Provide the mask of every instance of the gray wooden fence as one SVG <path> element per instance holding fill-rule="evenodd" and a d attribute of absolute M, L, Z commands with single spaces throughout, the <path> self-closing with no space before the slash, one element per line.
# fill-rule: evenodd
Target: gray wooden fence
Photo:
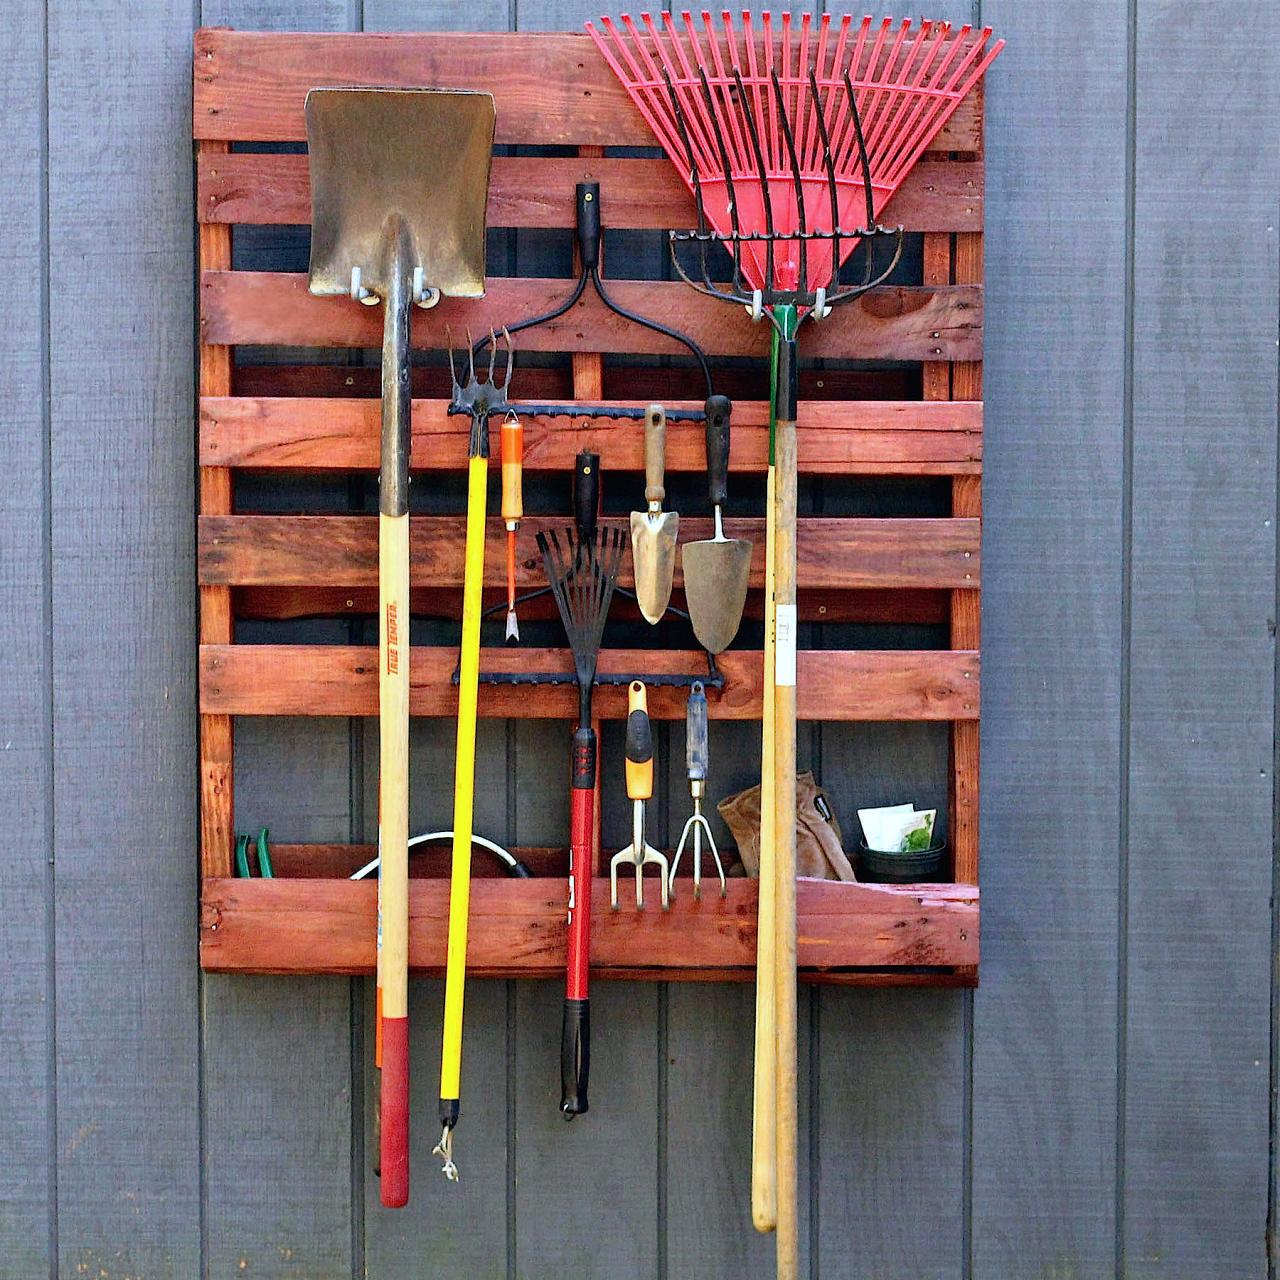
<path fill-rule="evenodd" d="M 802 997 L 805 1251 L 813 1278 L 1156 1277 L 1203 1280 L 1274 1276 L 1276 1012 L 1273 935 L 1277 409 L 1280 57 L 1267 0 L 1192 5 L 1189 0 L 947 0 L 928 15 L 991 22 L 1010 43 L 989 79 L 981 990 L 965 993 L 811 990 Z M 748 988 L 601 984 L 592 1118 L 566 1131 L 555 1110 L 556 984 L 475 983 L 469 995 L 467 1054 L 487 1083 L 468 1094 L 463 1185 L 444 1186 L 429 1160 L 438 983 L 414 983 L 419 1102 L 413 1207 L 386 1214 L 368 1175 L 368 985 L 343 979 L 202 978 L 196 965 L 196 851 L 191 33 L 199 23 L 275 29 L 567 28 L 595 11 L 572 0 L 8 0 L 0 43 L 0 255 L 5 356 L 0 361 L 0 784 L 7 846 L 0 877 L 0 1277 L 239 1277 L 742 1277 L 771 1275 L 768 1247 L 746 1225 L 752 996 Z M 259 722 L 240 730 L 239 826 L 269 820 L 283 839 L 364 837 L 369 783 L 358 726 Z M 563 841 L 563 817 L 535 796 L 562 781 L 543 726 L 489 724 L 482 735 L 483 827 L 529 844 Z M 829 785 L 862 763 L 858 739 L 828 730 L 805 745 Z M 448 741 L 422 730 L 417 776 L 448 759 Z M 441 795 L 420 795 L 414 818 L 444 817 Z"/>

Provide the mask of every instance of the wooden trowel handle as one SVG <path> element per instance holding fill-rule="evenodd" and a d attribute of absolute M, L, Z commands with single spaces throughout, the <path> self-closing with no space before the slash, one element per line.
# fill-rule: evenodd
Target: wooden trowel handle
<path fill-rule="evenodd" d="M 645 411 L 645 470 L 646 480 L 645 499 L 648 504 L 661 507 L 665 496 L 664 480 L 666 425 L 665 410 L 661 404 L 650 404 Z"/>

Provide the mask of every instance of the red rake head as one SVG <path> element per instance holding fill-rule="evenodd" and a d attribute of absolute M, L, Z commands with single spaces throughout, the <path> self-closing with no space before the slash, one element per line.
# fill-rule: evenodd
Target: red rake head
<path fill-rule="evenodd" d="M 586 28 L 694 195 L 700 221 L 696 232 L 672 232 L 672 251 L 683 276 L 675 244 L 694 241 L 701 250 L 703 291 L 743 301 L 756 290 L 766 303 L 788 301 L 807 307 L 857 296 L 873 284 L 869 253 L 864 279 L 855 285 L 839 281 L 839 268 L 861 239 L 894 233 L 875 220 L 925 150 L 1004 45 L 990 34 L 947 24 L 841 19 L 803 17 L 797 26 L 785 12 L 777 25 L 766 12 L 757 25 L 747 11 L 738 26 L 726 10 L 717 25 L 705 10 L 699 27 L 688 12 L 638 18 L 602 19 L 600 31 L 589 22 Z M 734 279 L 727 290 L 712 283 L 706 263 L 706 244 L 725 243 L 733 258 Z"/>

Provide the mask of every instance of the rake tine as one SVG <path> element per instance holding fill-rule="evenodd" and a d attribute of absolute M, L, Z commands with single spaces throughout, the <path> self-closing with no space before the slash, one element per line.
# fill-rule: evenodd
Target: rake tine
<path fill-rule="evenodd" d="M 821 152 L 828 179 L 831 219 L 832 251 L 832 267 L 831 276 L 833 289 L 838 288 L 841 263 L 840 246 L 840 215 L 837 185 L 833 159 L 825 119 L 824 107 L 819 92 L 816 73 L 811 67 L 809 81 L 815 106 L 818 132 L 821 144 Z"/>
<path fill-rule="evenodd" d="M 866 220 L 865 227 L 869 230 L 875 226 L 874 196 L 872 186 L 870 165 L 861 121 L 861 117 L 847 69 L 844 73 L 844 82 L 849 98 L 853 127 L 856 138 L 860 163 L 862 168 L 866 207 Z"/>
<path fill-rule="evenodd" d="M 769 287 L 773 287 L 774 277 L 774 227 L 766 166 L 756 122 L 751 113 L 745 113 L 745 121 L 752 144 L 759 172 L 766 227 L 766 269 L 765 280 Z M 735 77 L 740 90 L 744 89 L 740 75 L 735 69 Z"/>
<path fill-rule="evenodd" d="M 726 187 L 733 238 L 733 251 L 734 269 L 733 284 L 736 290 L 741 288 L 741 229 L 736 194 L 733 183 L 732 169 L 722 133 L 718 128 L 715 133 L 719 149 Z M 715 115 L 712 93 L 705 69 L 699 67 L 704 97 L 710 115 Z"/>
<path fill-rule="evenodd" d="M 800 235 L 799 244 L 799 286 L 801 290 L 808 290 L 807 261 L 807 241 L 804 237 L 807 229 L 803 183 L 792 130 L 784 107 L 778 75 L 775 69 L 772 79 L 779 103 L 779 121 L 792 170 L 797 206 L 797 228 Z"/>

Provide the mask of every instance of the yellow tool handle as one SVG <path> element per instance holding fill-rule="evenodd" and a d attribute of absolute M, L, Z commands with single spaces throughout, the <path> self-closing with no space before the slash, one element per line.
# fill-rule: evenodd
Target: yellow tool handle
<path fill-rule="evenodd" d="M 628 695 L 628 716 L 625 740 L 625 773 L 627 793 L 631 800 L 649 800 L 653 793 L 653 764 L 652 733 L 647 711 L 647 697 L 644 683 L 637 680 L 630 683 Z"/>
<path fill-rule="evenodd" d="M 774 584 L 775 519 L 775 469 L 770 467 L 767 474 L 766 505 L 764 676 L 763 680 L 758 924 L 753 1104 L 752 1186 L 752 1219 L 757 1232 L 772 1232 L 777 1224 L 776 1139 L 775 883 L 774 740 L 775 707 L 773 682 L 775 637 Z"/>
<path fill-rule="evenodd" d="M 487 458 L 473 455 L 468 464 L 468 498 L 456 758 L 452 856 L 440 1094 L 441 1101 L 459 1100 L 463 1009 L 467 940 L 474 800 L 475 761 L 482 583 L 486 508 Z"/>
<path fill-rule="evenodd" d="M 521 423 L 516 417 L 509 417 L 501 426 L 501 515 L 509 529 L 512 522 L 518 522 L 522 517 L 522 474 L 523 428 Z"/>

